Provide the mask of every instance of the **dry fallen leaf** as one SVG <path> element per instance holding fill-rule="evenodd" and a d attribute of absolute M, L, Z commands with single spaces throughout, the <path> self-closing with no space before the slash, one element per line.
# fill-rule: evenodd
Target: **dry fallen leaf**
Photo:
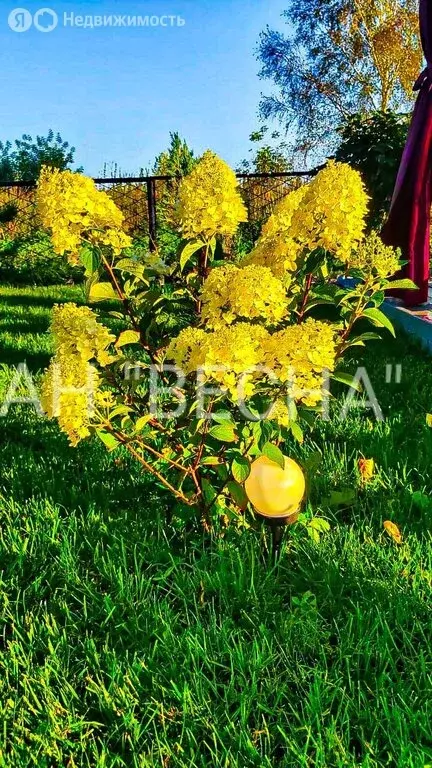
<path fill-rule="evenodd" d="M 375 468 L 375 464 L 374 459 L 358 459 L 358 468 L 363 482 L 369 482 L 373 477 Z"/>
<path fill-rule="evenodd" d="M 388 534 L 393 540 L 397 544 L 402 544 L 402 535 L 397 525 L 390 521 L 384 521 L 384 528 Z"/>

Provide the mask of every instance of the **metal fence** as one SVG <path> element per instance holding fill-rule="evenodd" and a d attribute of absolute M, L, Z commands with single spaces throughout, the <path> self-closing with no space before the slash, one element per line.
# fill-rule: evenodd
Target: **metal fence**
<path fill-rule="evenodd" d="M 123 213 L 126 231 L 134 237 L 148 238 L 150 250 L 156 250 L 158 243 L 158 231 L 161 220 L 169 224 L 170 220 L 174 220 L 174 212 L 180 178 L 169 176 L 146 176 L 142 177 L 112 178 L 94 178 L 97 188 L 106 191 Z M 240 190 L 246 205 L 250 223 L 260 223 L 268 217 L 275 205 L 291 191 L 313 176 L 318 171 L 314 170 L 282 173 L 237 173 Z M 0 225 L 10 237 L 27 236 L 41 227 L 38 216 L 35 196 L 36 182 L 0 182 L 0 209 L 9 204 L 15 204 L 18 213 L 10 222 Z"/>

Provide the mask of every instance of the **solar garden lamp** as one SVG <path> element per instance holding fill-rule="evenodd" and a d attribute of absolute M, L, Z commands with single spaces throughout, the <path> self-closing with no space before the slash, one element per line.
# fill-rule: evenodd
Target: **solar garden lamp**
<path fill-rule="evenodd" d="M 298 520 L 301 503 L 305 493 L 305 476 L 300 466 L 292 458 L 284 457 L 284 468 L 266 456 L 262 455 L 252 463 L 250 473 L 245 483 L 245 490 L 248 498 L 255 510 L 272 532 L 272 558 L 274 563 L 278 559 L 286 526 L 292 525 Z"/>

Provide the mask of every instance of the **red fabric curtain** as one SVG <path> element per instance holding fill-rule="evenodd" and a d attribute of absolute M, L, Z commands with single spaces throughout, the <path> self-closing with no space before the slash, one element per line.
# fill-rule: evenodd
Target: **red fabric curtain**
<path fill-rule="evenodd" d="M 397 178 L 389 216 L 382 231 L 382 239 L 386 244 L 401 248 L 404 260 L 408 261 L 402 274 L 414 281 L 419 290 L 405 291 L 399 294 L 408 307 L 428 301 L 428 293 L 430 249 L 430 215 L 432 199 L 432 0 L 420 0 L 420 27 L 422 43 L 427 65 L 415 84 L 414 89 L 419 91 L 408 137 Z"/>

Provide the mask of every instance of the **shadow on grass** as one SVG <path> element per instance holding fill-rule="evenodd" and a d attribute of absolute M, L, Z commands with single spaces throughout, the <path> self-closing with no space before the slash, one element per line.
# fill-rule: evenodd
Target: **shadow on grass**
<path fill-rule="evenodd" d="M 44 417 L 37 417 L 32 406 L 11 405 L 7 416 L 0 419 L 0 461 L 2 468 L 2 491 L 19 503 L 31 498 L 47 498 L 54 503 L 63 505 L 72 510 L 89 508 L 93 505 L 109 510 L 139 506 L 141 500 L 143 514 L 148 506 L 149 498 L 154 496 L 154 485 L 150 476 L 141 471 L 140 467 L 126 453 L 112 456 L 98 440 L 83 441 L 76 449 L 70 446 L 65 435 L 61 433 L 56 423 Z"/>
<path fill-rule="evenodd" d="M 0 344 L 1 342 L 2 335 L 7 334 L 11 336 L 15 335 L 32 334 L 36 335 L 45 334 L 48 332 L 50 319 L 42 317 L 38 315 L 17 316 L 12 319 L 10 314 L 0 309 Z"/>
<path fill-rule="evenodd" d="M 49 365 L 52 356 L 48 353 L 32 353 L 25 350 L 20 351 L 12 348 L 2 348 L 0 345 L 0 364 L 5 364 L 14 368 L 24 363 L 31 374 L 37 374 L 44 371 Z"/>
<path fill-rule="evenodd" d="M 19 306 L 52 308 L 55 304 L 73 302 L 80 304 L 85 304 L 84 290 L 78 290 L 79 286 L 64 286 L 59 291 L 59 296 L 45 295 L 38 293 L 38 287 L 34 287 L 35 295 L 24 294 L 18 293 L 0 293 L 0 303 L 12 307 Z M 60 295 L 60 291 L 62 294 L 64 290 L 64 295 Z"/>

